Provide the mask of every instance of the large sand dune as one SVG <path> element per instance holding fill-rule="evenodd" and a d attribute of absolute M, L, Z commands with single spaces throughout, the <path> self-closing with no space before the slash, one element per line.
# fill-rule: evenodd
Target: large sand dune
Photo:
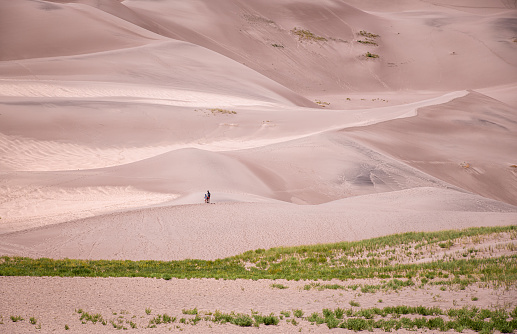
<path fill-rule="evenodd" d="M 516 5 L 510 1 L 365 1 L 227 1 L 65 1 L 21 0 L 0 2 L 0 253 L 12 255 L 109 259 L 168 259 L 225 257 L 251 249 L 360 239 L 406 231 L 434 230 L 517 223 L 517 120 Z M 208 188 L 212 193 L 212 205 L 203 204 L 203 194 Z M 367 51 L 380 58 L 365 57 Z"/>

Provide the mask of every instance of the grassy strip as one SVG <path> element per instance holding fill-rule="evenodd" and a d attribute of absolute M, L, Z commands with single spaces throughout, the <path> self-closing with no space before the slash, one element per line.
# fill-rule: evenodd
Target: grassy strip
<path fill-rule="evenodd" d="M 411 279 L 405 280 L 393 279 L 383 283 L 375 285 L 365 284 L 355 284 L 347 286 L 343 285 L 335 284 L 324 284 L 313 282 L 304 286 L 304 290 L 308 290 L 315 289 L 319 291 L 326 290 L 351 290 L 355 291 L 359 289 L 363 293 L 375 293 L 379 291 L 395 291 L 401 289 L 405 287 L 414 286 L 415 282 Z"/>
<path fill-rule="evenodd" d="M 201 311 L 187 314 L 195 317 L 189 317 L 178 319 L 165 313 L 154 316 L 148 315 L 151 319 L 142 319 L 144 323 L 136 324 L 137 316 L 124 312 L 119 316 L 111 319 L 104 318 L 100 313 L 91 314 L 80 309 L 75 312 L 80 316 L 79 321 L 85 326 L 89 321 L 93 325 L 99 324 L 105 326 L 109 324 L 115 328 L 127 330 L 141 328 L 154 328 L 175 323 L 179 325 L 197 325 L 200 321 L 211 322 L 218 324 L 231 324 L 242 327 L 277 326 L 282 321 L 294 326 L 307 322 L 313 325 L 325 324 L 329 329 L 340 328 L 357 331 L 378 329 L 387 332 L 402 329 L 422 331 L 422 329 L 437 330 L 445 332 L 452 329 L 458 332 L 465 330 L 471 330 L 482 333 L 492 333 L 496 331 L 504 333 L 511 333 L 517 330 L 517 306 L 513 310 L 497 309 L 482 309 L 474 307 L 464 307 L 460 309 L 449 309 L 445 310 L 437 307 L 411 306 L 400 305 L 381 308 L 374 307 L 365 309 L 349 308 L 324 309 L 320 312 L 316 312 L 304 317 L 302 310 L 282 311 L 278 316 L 273 313 L 266 315 L 261 314 L 252 310 L 251 314 L 230 312 L 224 313 L 217 310 L 212 312 Z M 13 322 L 23 321 L 22 316 L 10 316 Z M 36 324 L 37 320 L 31 317 L 31 324 Z M 40 329 L 41 325 L 35 327 Z"/>
<path fill-rule="evenodd" d="M 477 281 L 508 285 L 516 284 L 517 278 L 517 255 L 482 259 L 471 258 L 461 259 L 443 259 L 427 263 L 413 264 L 399 264 L 392 260 L 381 260 L 376 257 L 390 247 L 404 248 L 404 245 L 412 245 L 413 249 L 452 242 L 458 238 L 475 237 L 496 233 L 516 233 L 517 226 L 474 228 L 464 230 L 421 233 L 406 233 L 360 241 L 308 246 L 249 251 L 233 257 L 212 261 L 198 260 L 164 261 L 79 260 L 67 259 L 57 260 L 45 258 L 36 259 L 16 257 L 0 257 L 0 276 L 119 277 L 194 278 L 249 279 L 277 279 L 298 280 L 303 279 L 316 280 L 372 278 L 419 278 L 425 284 L 436 278 L 442 282 L 434 284 L 469 284 Z M 357 258 L 365 253 L 366 257 Z"/>
<path fill-rule="evenodd" d="M 446 331 L 453 329 L 458 332 L 468 329 L 483 333 L 491 333 L 495 330 L 505 333 L 510 333 L 517 329 L 517 307 L 511 312 L 502 309 L 498 310 L 493 310 L 473 308 L 451 309 L 445 311 L 435 307 L 429 308 L 421 306 L 415 307 L 398 306 L 394 307 L 363 309 L 358 311 L 338 309 L 334 310 L 324 309 L 322 314 L 314 313 L 306 319 L 312 323 L 326 323 L 329 328 L 344 328 L 355 331 L 379 329 L 386 331 L 396 330 L 403 328 L 410 330 L 423 329 Z M 422 316 L 418 318 L 400 317 L 402 315 Z M 389 315 L 390 319 L 384 319 Z"/>
<path fill-rule="evenodd" d="M 351 308 L 323 309 L 321 313 L 315 312 L 303 318 L 302 310 L 294 310 L 291 318 L 291 312 L 282 311 L 280 316 L 273 314 L 263 315 L 253 311 L 249 314 L 231 312 L 223 313 L 219 311 L 211 312 L 201 312 L 195 314 L 195 318 L 183 318 L 178 322 L 185 325 L 196 325 L 200 320 L 221 324 L 231 324 L 242 327 L 278 325 L 285 318 L 286 323 L 296 326 L 302 321 L 308 322 L 312 325 L 326 324 L 329 329 L 336 328 L 343 328 L 356 331 L 379 329 L 388 332 L 403 328 L 409 330 L 420 330 L 424 329 L 437 330 L 445 332 L 453 329 L 458 332 L 468 329 L 483 333 L 491 333 L 496 330 L 506 334 L 517 330 L 517 307 L 510 311 L 499 309 L 494 310 L 471 307 L 444 310 L 437 307 L 431 307 L 419 306 L 413 307 L 401 305 L 381 308 L 357 309 Z M 177 318 L 162 314 L 150 319 L 148 327 L 155 328 L 159 325 L 174 323 Z M 100 314 L 92 316 L 82 311 L 80 319 L 84 325 L 85 313 L 88 317 L 103 319 Z M 109 321 L 113 324 L 119 323 L 123 325 L 125 319 L 120 318 Z M 92 321 L 92 325 L 98 322 L 106 326 L 106 321 Z M 136 324 L 126 321 L 133 328 L 137 328 Z"/>

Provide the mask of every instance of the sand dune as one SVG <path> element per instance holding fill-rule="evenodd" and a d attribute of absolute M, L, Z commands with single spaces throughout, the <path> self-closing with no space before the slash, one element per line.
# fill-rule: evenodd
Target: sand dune
<path fill-rule="evenodd" d="M 431 231 L 517 224 L 517 6 L 514 0 L 277 0 L 203 0 L 191 1 L 103 0 L 0 0 L 0 255 L 59 258 L 143 260 L 218 259 L 261 248 L 359 240 L 409 231 Z M 361 307 L 408 306 L 514 308 L 516 288 L 468 285 L 460 289 L 442 286 L 409 287 L 390 292 L 362 293 L 350 290 L 306 291 L 305 282 L 285 281 L 288 289 L 272 289 L 270 281 L 194 279 L 0 277 L 0 331 L 16 333 L 61 331 L 65 328 L 82 334 L 112 331 L 111 326 L 80 323 L 78 309 L 101 314 L 107 319 L 138 323 L 137 332 L 148 332 L 151 318 L 162 312 L 185 318 L 184 309 L 198 308 L 202 311 L 277 312 L 299 308 L 309 314 L 326 308 L 347 307 L 360 296 Z M 217 325 L 201 321 L 199 325 L 158 326 L 157 333 L 178 329 L 196 333 L 287 332 L 330 332 L 325 325 L 315 326 L 305 321 L 245 329 L 229 324 Z M 511 232 L 501 240 L 468 241 L 449 249 L 428 250 L 426 261 L 461 253 L 469 246 L 493 256 L 516 254 Z M 380 284 L 378 279 L 342 281 L 338 284 Z M 16 323 L 7 319 L 14 314 L 30 319 Z M 212 204 L 204 204 L 203 195 L 210 189 Z"/>
<path fill-rule="evenodd" d="M 513 130 L 517 122 L 515 109 L 478 93 L 470 93 L 469 95 L 440 106 L 420 109 L 418 117 L 404 119 L 373 125 L 365 129 L 352 129 L 353 135 L 366 141 L 399 159 L 429 174 L 467 190 L 512 204 L 517 205 L 515 194 L 517 190 L 516 183 L 517 171 L 513 162 L 517 150 L 514 144 L 516 137 Z"/>
<path fill-rule="evenodd" d="M 410 230 L 436 230 L 445 228 L 516 223 L 517 196 L 515 158 L 517 76 L 514 3 L 506 1 L 428 1 L 408 0 L 395 2 L 325 1 L 314 3 L 299 0 L 265 1 L 201 1 L 193 2 L 22 0 L 0 3 L 0 243 L 1 253 L 53 257 L 153 259 L 208 258 L 227 256 L 255 248 L 357 239 Z M 214 205 L 202 204 L 205 190 L 212 190 Z M 365 57 L 367 51 L 380 58 Z"/>

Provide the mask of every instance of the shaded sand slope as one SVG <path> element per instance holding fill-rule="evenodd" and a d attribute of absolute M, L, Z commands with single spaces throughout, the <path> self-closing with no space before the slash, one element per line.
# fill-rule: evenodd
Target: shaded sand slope
<path fill-rule="evenodd" d="M 143 28 L 112 16 L 102 11 L 96 10 L 89 6 L 73 3 L 65 5 L 44 1 L 2 1 L 0 17 L 0 60 L 11 60 L 70 55 L 112 50 L 146 44 L 150 41 L 164 38 Z"/>
<path fill-rule="evenodd" d="M 517 217 L 517 209 L 513 206 L 456 191 L 427 188 L 417 188 L 404 191 L 358 197 L 318 206 L 302 206 L 285 203 L 217 203 L 217 194 L 213 195 L 214 205 L 203 204 L 160 207 L 113 214 L 31 230 L 2 235 L 0 242 L 0 253 L 36 257 L 96 259 L 168 260 L 189 258 L 204 259 L 215 259 L 233 255 L 252 249 L 354 240 L 407 231 L 425 231 L 449 229 L 452 222 L 455 228 L 512 224 Z"/>
<path fill-rule="evenodd" d="M 329 1 L 314 3 L 285 0 L 272 4 L 267 1 L 239 2 L 235 1 L 216 2 L 205 1 L 188 4 L 171 2 L 161 2 L 152 7 L 141 1 L 125 1 L 126 6 L 142 12 L 171 31 L 171 36 L 205 46 L 251 67 L 297 92 L 315 97 L 346 92 L 369 91 L 386 91 L 394 89 L 428 89 L 451 90 L 463 89 L 468 81 L 468 88 L 478 88 L 490 84 L 515 81 L 515 38 L 515 4 L 489 1 L 476 2 L 460 1 L 450 6 L 437 2 L 407 1 L 403 4 L 391 4 L 380 13 L 385 4 L 373 2 L 347 4 L 341 1 Z M 294 28 L 308 31 L 327 40 L 301 39 L 293 32 Z M 379 35 L 376 39 L 359 35 L 360 30 Z M 377 53 L 381 57 L 375 60 L 364 57 L 365 52 Z M 478 15 L 489 6 L 491 16 Z M 167 13 L 177 13 L 177 18 Z M 190 20 L 199 16 L 202 20 Z M 360 10 L 363 5 L 368 11 Z M 374 43 L 360 43 L 369 40 Z"/>
<path fill-rule="evenodd" d="M 232 1 L 165 2 L 129 1 L 83 1 L 79 3 L 58 4 L 42 1 L 26 5 L 24 1 L 18 1 L 7 8 L 13 15 L 22 10 L 35 17 L 24 30 L 28 34 L 20 36 L 16 29 L 18 23 L 6 21 L 4 49 L 9 51 L 8 59 L 32 58 L 44 56 L 77 54 L 142 44 L 144 40 L 166 38 L 180 39 L 208 48 L 239 62 L 297 92 L 314 99 L 336 94 L 407 89 L 457 90 L 467 88 L 479 88 L 490 85 L 514 82 L 516 74 L 515 63 L 515 6 L 509 3 L 488 1 L 473 3 L 460 1 L 450 6 L 437 2 L 412 1 L 390 5 L 391 12 L 381 4 L 364 3 L 366 11 L 360 9 L 362 4 L 333 1 L 314 3 L 286 0 L 272 4 L 264 0 L 248 2 Z M 71 41 L 69 31 L 80 33 L 83 24 L 110 32 L 118 26 L 125 31 L 100 35 L 99 40 L 107 39 L 110 45 L 97 42 L 96 32 L 78 42 Z M 47 38 L 36 39 L 39 33 L 55 26 L 44 24 L 56 17 L 57 21 L 67 11 L 80 10 L 86 13 L 72 21 L 60 22 L 61 30 L 48 32 Z M 306 30 L 323 39 L 301 38 L 293 32 L 294 28 Z M 363 55 L 368 51 L 381 56 L 377 59 L 369 59 Z M 381 35 L 375 38 L 360 36 L 360 31 Z M 100 22 L 89 24 L 91 15 L 102 18 Z M 492 9 L 488 15 L 479 15 L 486 6 Z M 33 47 L 45 40 L 45 47 Z M 112 43 L 109 38 L 119 38 Z M 45 49 L 53 50 L 42 54 Z"/>
<path fill-rule="evenodd" d="M 515 143 L 517 139 L 517 117 L 515 109 L 481 94 L 472 92 L 467 96 L 455 100 L 443 105 L 419 109 L 417 117 L 394 120 L 370 126 L 366 128 L 346 129 L 347 134 L 359 139 L 426 173 L 467 190 L 492 198 L 516 205 L 517 183 L 517 169 L 515 165 L 517 150 Z"/>

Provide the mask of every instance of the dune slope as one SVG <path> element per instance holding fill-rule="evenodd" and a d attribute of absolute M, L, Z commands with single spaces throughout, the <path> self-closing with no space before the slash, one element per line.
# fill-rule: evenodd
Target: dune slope
<path fill-rule="evenodd" d="M 20 0 L 0 2 L 0 254 L 57 257 L 124 259 L 178 259 L 190 257 L 213 259 L 257 248 L 359 239 L 399 232 L 517 223 L 516 99 L 517 89 L 516 6 L 509 1 L 437 1 L 406 0 L 390 3 L 378 1 L 296 0 L 208 1 Z M 202 203 L 205 190 L 213 192 L 212 205 Z"/>

